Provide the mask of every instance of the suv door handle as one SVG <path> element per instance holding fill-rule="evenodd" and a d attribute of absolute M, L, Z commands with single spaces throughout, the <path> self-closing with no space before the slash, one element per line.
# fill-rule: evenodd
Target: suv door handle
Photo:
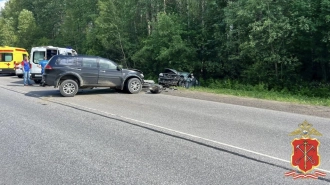
<path fill-rule="evenodd" d="M 103 73 L 107 71 L 103 70 L 100 70 L 100 72 L 104 72 Z"/>
<path fill-rule="evenodd" d="M 81 68 L 76 68 L 76 70 L 81 70 Z"/>

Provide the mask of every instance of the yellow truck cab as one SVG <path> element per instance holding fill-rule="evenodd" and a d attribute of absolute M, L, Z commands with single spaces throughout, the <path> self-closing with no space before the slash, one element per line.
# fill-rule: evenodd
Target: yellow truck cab
<path fill-rule="evenodd" d="M 15 74 L 16 65 L 19 65 L 23 60 L 25 56 L 29 56 L 28 52 L 23 48 L 14 47 L 4 46 L 0 46 L 0 74 Z"/>

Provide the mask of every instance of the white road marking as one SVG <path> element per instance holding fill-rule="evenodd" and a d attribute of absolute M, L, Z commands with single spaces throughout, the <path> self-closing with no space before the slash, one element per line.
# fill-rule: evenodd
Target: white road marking
<path fill-rule="evenodd" d="M 194 135 L 179 131 L 156 125 L 141 121 L 125 117 L 121 116 L 118 117 L 137 122 L 154 127 L 166 130 L 183 135 L 198 139 L 210 142 L 221 145 L 225 146 L 239 150 L 265 157 L 273 159 L 284 162 L 291 163 L 290 161 L 275 157 L 265 154 L 257 152 L 239 147 L 224 143 L 209 139 Z M 325 172 L 330 173 L 330 171 L 322 169 L 316 168 L 315 169 Z"/>
<path fill-rule="evenodd" d="M 265 154 L 258 152 L 250 150 L 232 145 L 209 139 L 194 135 L 179 131 L 153 124 L 138 120 L 110 113 L 87 107 L 76 104 L 65 102 L 61 101 L 61 103 L 66 104 L 70 104 L 74 106 L 80 107 L 102 113 L 109 115 L 136 122 L 146 125 L 156 128 L 169 131 L 175 133 L 179 134 L 193 138 L 206 141 L 220 145 L 226 146 L 227 147 L 232 148 L 250 153 L 261 156 L 284 162 L 288 163 L 292 163 L 290 161 L 276 157 Z M 319 168 L 314 168 L 317 169 L 317 170 L 325 172 L 330 173 L 330 170 L 321 169 Z"/>
<path fill-rule="evenodd" d="M 213 140 L 194 135 L 179 131 L 164 127 L 145 122 L 130 118 L 103 111 L 98 110 L 93 108 L 87 107 L 80 105 L 72 103 L 65 102 L 60 100 L 50 100 L 54 98 L 50 97 L 49 99 L 42 99 L 45 101 L 54 102 L 52 103 L 57 103 L 59 102 L 63 104 L 70 104 L 73 106 L 79 107 L 97 112 L 102 113 L 116 117 L 120 117 L 120 118 L 140 123 L 146 125 L 156 128 L 169 131 L 175 133 L 179 134 L 193 138 L 206 141 L 209 142 L 224 146 L 238 150 L 243 151 L 257 155 L 261 156 L 280 161 L 288 163 L 292 163 L 290 161 L 276 157 L 265 154 L 258 152 L 239 147 L 232 145 Z M 319 168 L 314 168 L 318 170 L 325 172 L 330 173 L 330 170 L 321 169 Z M 41 99 L 43 98 L 39 95 L 33 94 Z M 4 89 L 8 89 L 8 88 L 1 85 Z M 23 93 L 28 93 L 21 91 L 17 91 Z"/>

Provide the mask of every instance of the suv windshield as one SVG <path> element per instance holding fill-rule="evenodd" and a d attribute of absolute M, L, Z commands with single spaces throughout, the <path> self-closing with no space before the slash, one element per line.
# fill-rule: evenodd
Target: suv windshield
<path fill-rule="evenodd" d="M 179 72 L 179 75 L 181 75 L 185 77 L 188 77 L 189 73 L 187 72 Z"/>

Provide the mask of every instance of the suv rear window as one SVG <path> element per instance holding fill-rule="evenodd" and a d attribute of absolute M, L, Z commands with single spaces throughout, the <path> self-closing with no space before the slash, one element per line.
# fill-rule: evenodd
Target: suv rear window
<path fill-rule="evenodd" d="M 75 57 L 67 57 L 63 58 L 59 57 L 56 62 L 55 64 L 61 66 L 70 66 L 77 65 L 77 61 Z"/>

